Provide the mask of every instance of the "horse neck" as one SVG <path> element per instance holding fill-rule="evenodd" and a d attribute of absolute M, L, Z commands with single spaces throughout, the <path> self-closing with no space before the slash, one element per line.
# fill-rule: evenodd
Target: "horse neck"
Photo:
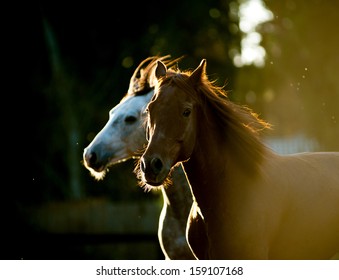
<path fill-rule="evenodd" d="M 215 139 L 209 132 L 205 130 L 207 138 L 201 135 L 196 141 L 195 148 L 189 160 L 183 163 L 185 171 L 191 186 L 193 194 L 197 201 L 200 207 L 207 209 L 213 205 L 214 197 L 219 195 L 220 188 L 219 186 L 221 178 L 226 176 L 229 154 L 221 149 L 217 149 L 214 147 L 223 147 L 216 137 Z"/>
<path fill-rule="evenodd" d="M 198 131 L 194 149 L 190 159 L 183 164 L 192 189 L 193 194 L 206 219 L 210 211 L 212 216 L 219 210 L 224 207 L 225 199 L 233 190 L 233 185 L 250 180 L 255 176 L 258 164 L 260 164 L 260 160 L 257 161 L 251 158 L 239 158 L 243 156 L 239 151 L 232 151 L 240 146 L 233 143 L 228 143 L 220 128 L 213 125 L 205 121 L 198 124 L 202 131 Z M 263 149 L 264 153 L 264 147 L 259 144 L 258 149 Z M 249 166 L 253 161 L 253 166 Z M 247 136 L 252 138 L 252 135 Z"/>

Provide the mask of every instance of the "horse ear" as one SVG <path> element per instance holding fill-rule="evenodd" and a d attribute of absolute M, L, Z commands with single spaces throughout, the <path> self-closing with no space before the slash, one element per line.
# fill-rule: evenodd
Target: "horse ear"
<path fill-rule="evenodd" d="M 166 77 L 167 68 L 164 63 L 163 63 L 159 60 L 158 59 L 156 68 L 155 73 L 155 75 L 157 79 L 163 78 Z"/>
<path fill-rule="evenodd" d="M 206 72 L 206 59 L 202 59 L 199 66 L 193 71 L 189 78 L 192 82 L 194 84 L 199 83 L 197 82 L 201 81 L 202 77 L 205 76 Z"/>

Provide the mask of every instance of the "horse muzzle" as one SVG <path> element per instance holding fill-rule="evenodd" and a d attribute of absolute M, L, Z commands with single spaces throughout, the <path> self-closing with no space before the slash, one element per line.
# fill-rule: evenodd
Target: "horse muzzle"
<path fill-rule="evenodd" d="M 159 157 L 152 157 L 148 158 L 142 157 L 140 160 L 140 169 L 142 173 L 142 180 L 147 184 L 153 186 L 158 186 L 163 184 L 168 175 L 170 170 Z"/>
<path fill-rule="evenodd" d="M 100 157 L 98 153 L 91 149 L 87 149 L 87 147 L 84 151 L 83 156 L 83 160 L 86 168 L 91 169 L 92 169 L 97 172 L 101 172 L 106 169 L 106 166 L 108 162 L 108 157 L 103 157 L 105 158 Z"/>

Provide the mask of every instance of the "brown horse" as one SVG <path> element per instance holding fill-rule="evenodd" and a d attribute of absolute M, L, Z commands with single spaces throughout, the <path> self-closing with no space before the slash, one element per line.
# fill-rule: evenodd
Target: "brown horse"
<path fill-rule="evenodd" d="M 339 152 L 302 153 L 283 156 L 275 153 L 263 144 L 259 137 L 259 131 L 270 126 L 247 108 L 237 105 L 229 100 L 225 91 L 209 80 L 206 74 L 206 61 L 202 60 L 201 64 L 192 72 L 167 69 L 160 60 L 156 69 L 157 84 L 153 98 L 148 106 L 148 146 L 140 160 L 140 175 L 144 183 L 153 186 L 161 185 L 174 166 L 182 162 L 195 197 L 204 217 L 209 243 L 209 258 L 214 259 L 329 259 L 339 251 Z"/>

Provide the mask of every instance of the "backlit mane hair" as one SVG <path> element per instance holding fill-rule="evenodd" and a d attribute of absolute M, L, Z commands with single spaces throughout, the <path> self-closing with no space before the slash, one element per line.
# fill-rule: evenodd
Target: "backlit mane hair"
<path fill-rule="evenodd" d="M 129 88 L 127 93 L 124 97 L 135 96 L 146 95 L 154 88 L 155 84 L 155 77 L 154 72 L 156 64 L 158 60 L 162 60 L 166 66 L 170 67 L 177 63 L 181 58 L 174 59 L 170 59 L 170 54 L 165 56 L 151 56 L 143 60 L 138 66 L 135 70 L 130 80 Z"/>
<path fill-rule="evenodd" d="M 258 166 L 263 156 L 264 152 L 267 148 L 259 138 L 259 132 L 265 129 L 271 128 L 271 125 L 263 120 L 249 108 L 245 106 L 239 105 L 230 101 L 224 88 L 216 85 L 214 81 L 210 81 L 205 73 L 201 74 L 201 78 L 194 86 L 189 78 L 193 72 L 189 71 L 180 71 L 177 69 L 168 69 L 164 78 L 159 81 L 158 87 L 176 86 L 180 88 L 188 94 L 199 104 L 200 112 L 202 112 L 205 123 L 200 119 L 200 126 L 203 127 L 205 125 L 214 126 L 222 139 L 227 142 L 231 152 L 236 153 L 235 157 L 241 164 L 250 165 L 249 167 Z"/>

